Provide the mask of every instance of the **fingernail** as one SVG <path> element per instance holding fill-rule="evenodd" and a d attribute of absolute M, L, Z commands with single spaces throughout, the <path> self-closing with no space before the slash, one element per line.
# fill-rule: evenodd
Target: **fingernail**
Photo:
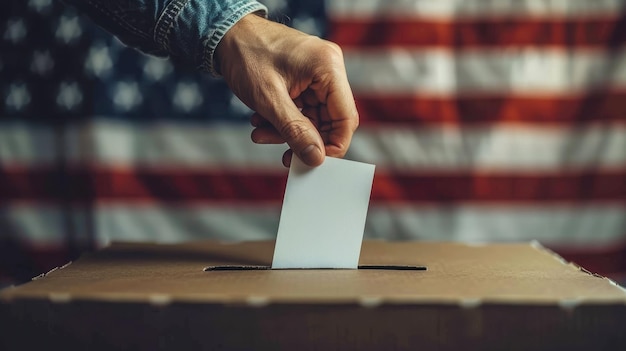
<path fill-rule="evenodd" d="M 301 154 L 304 162 L 310 165 L 316 165 L 318 164 L 321 157 L 321 153 L 319 148 L 315 145 L 311 144 L 304 149 Z"/>

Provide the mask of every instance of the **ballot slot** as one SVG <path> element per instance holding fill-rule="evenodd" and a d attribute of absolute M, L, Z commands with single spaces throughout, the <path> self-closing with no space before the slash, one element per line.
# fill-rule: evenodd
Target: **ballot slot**
<path fill-rule="evenodd" d="M 208 266 L 204 268 L 204 272 L 225 271 L 239 271 L 262 270 L 272 270 L 276 271 L 285 270 L 337 270 L 337 268 L 271 268 L 270 266 L 240 265 L 216 265 L 214 266 Z M 356 268 L 359 270 L 393 270 L 400 271 L 398 270 L 424 271 L 428 270 L 426 266 L 412 265 L 360 265 Z M 346 269 L 338 269 L 342 271 Z"/>

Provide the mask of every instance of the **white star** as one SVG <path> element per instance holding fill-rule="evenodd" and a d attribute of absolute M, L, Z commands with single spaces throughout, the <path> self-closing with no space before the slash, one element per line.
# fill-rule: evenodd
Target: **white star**
<path fill-rule="evenodd" d="M 293 26 L 294 28 L 306 33 L 317 36 L 321 36 L 322 32 L 322 26 L 320 22 L 313 17 L 305 16 L 300 16 L 302 17 L 297 17 L 293 19 Z"/>
<path fill-rule="evenodd" d="M 111 72 L 113 64 L 111 57 L 110 52 L 108 47 L 102 43 L 94 44 L 90 49 L 85 62 L 85 70 L 89 73 L 95 76 L 100 78 L 104 78 L 108 76 Z"/>
<path fill-rule="evenodd" d="M 82 29 L 80 25 L 79 20 L 77 16 L 64 16 L 60 18 L 56 31 L 55 35 L 57 40 L 61 41 L 66 44 L 68 44 L 78 39 L 82 34 Z"/>
<path fill-rule="evenodd" d="M 144 64 L 143 72 L 145 76 L 153 81 L 159 81 L 171 74 L 173 68 L 169 60 L 165 59 L 158 58 L 151 56 L 146 56 L 146 60 Z"/>
<path fill-rule="evenodd" d="M 62 82 L 60 85 L 59 90 L 56 101 L 57 105 L 64 108 L 66 110 L 72 110 L 82 103 L 83 96 L 76 82 Z"/>
<path fill-rule="evenodd" d="M 230 107 L 232 111 L 236 113 L 241 114 L 249 115 L 253 113 L 254 112 L 237 97 L 237 96 L 233 94 L 230 100 Z"/>
<path fill-rule="evenodd" d="M 23 40 L 27 33 L 27 29 L 22 19 L 12 19 L 7 22 L 6 29 L 3 38 L 14 43 L 17 43 Z"/>
<path fill-rule="evenodd" d="M 129 111 L 137 107 L 143 100 L 142 95 L 139 90 L 136 82 L 118 82 L 115 86 L 113 90 L 113 102 L 115 106 L 118 110 L 125 111 Z"/>
<path fill-rule="evenodd" d="M 175 89 L 173 101 L 174 106 L 179 110 L 188 113 L 193 110 L 203 103 L 203 98 L 196 83 L 189 83 L 179 82 Z"/>
<path fill-rule="evenodd" d="M 33 58 L 31 63 L 30 70 L 34 73 L 41 75 L 45 75 L 51 71 L 54 66 L 54 62 L 49 51 L 34 51 Z"/>
<path fill-rule="evenodd" d="M 15 110 L 19 111 L 29 104 L 31 100 L 31 96 L 25 83 L 15 83 L 10 86 L 8 95 L 7 96 L 5 102 L 7 106 Z"/>
<path fill-rule="evenodd" d="M 47 12 L 49 9 L 51 5 L 51 0 L 30 0 L 28 6 L 32 9 L 39 13 Z"/>

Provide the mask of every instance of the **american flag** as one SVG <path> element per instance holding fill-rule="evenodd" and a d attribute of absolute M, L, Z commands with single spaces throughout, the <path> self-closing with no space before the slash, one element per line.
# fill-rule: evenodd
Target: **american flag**
<path fill-rule="evenodd" d="M 264 2 L 272 11 L 269 17 L 309 33 L 329 38 L 343 47 L 348 73 L 362 119 L 347 158 L 378 165 L 364 237 L 394 240 L 448 240 L 478 243 L 494 241 L 537 241 L 587 269 L 622 280 L 626 272 L 626 0 L 359 0 L 299 1 L 273 0 Z M 255 145 L 249 140 L 251 111 L 229 92 L 224 83 L 162 59 L 146 56 L 125 47 L 72 9 L 50 0 L 10 1 L 9 9 L 0 14 L 0 114 L 0 285 L 22 281 L 113 240 L 136 240 L 172 242 L 210 238 L 228 240 L 273 239 L 276 234 L 287 172 L 279 161 L 285 146 Z"/>

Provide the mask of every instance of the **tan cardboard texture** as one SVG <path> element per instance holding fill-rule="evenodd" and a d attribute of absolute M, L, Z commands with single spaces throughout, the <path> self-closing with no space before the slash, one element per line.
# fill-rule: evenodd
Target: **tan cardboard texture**
<path fill-rule="evenodd" d="M 24 285 L 0 291 L 0 350 L 55 346 L 67 349 L 187 349 L 194 348 L 224 350 L 275 349 L 293 350 L 368 350 L 547 349 L 610 349 L 626 343 L 626 292 L 609 280 L 583 271 L 536 244 L 506 244 L 474 245 L 426 242 L 363 242 L 360 265 L 428 266 L 427 271 L 378 269 L 356 270 L 270 270 L 204 271 L 204 267 L 236 265 L 270 266 L 274 242 L 248 242 L 233 244 L 210 241 L 172 245 L 117 243 Z"/>

